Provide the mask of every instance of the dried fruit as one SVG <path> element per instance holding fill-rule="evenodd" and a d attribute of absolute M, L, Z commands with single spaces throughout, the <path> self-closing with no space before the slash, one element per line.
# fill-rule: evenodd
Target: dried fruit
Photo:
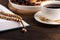
<path fill-rule="evenodd" d="M 21 5 L 33 6 L 36 6 L 37 5 L 36 2 L 40 2 L 42 0 L 10 0 L 14 3 L 17 3 Z M 40 3 L 37 4 L 40 5 Z"/>

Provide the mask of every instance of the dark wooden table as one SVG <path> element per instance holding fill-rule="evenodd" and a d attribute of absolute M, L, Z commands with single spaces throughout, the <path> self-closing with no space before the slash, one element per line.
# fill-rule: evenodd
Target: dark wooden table
<path fill-rule="evenodd" d="M 24 15 L 26 16 L 21 15 L 25 21 L 32 25 L 32 26 L 27 33 L 23 33 L 18 30 L 18 29 L 5 32 L 1 32 L 0 35 L 0 40 L 60 40 L 60 26 L 57 26 L 47 25 L 39 23 L 36 21 L 35 20 L 33 16 L 28 16 Z M 6 6 L 7 8 L 8 0 L 0 0 L 0 3 Z"/>

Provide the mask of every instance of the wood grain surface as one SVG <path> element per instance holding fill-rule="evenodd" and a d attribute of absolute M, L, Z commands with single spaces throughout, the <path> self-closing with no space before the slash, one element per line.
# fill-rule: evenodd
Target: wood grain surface
<path fill-rule="evenodd" d="M 0 32 L 0 40 L 60 40 L 60 26 L 59 25 L 57 26 L 48 25 L 37 22 L 34 18 L 34 14 L 33 16 L 23 15 L 19 15 L 22 16 L 24 20 L 30 24 L 31 24 L 32 27 L 31 27 L 27 33 L 23 33 L 18 29 L 7 31 L 4 32 Z M 0 0 L 0 4 L 2 4 L 7 7 L 8 3 L 8 0 Z"/>

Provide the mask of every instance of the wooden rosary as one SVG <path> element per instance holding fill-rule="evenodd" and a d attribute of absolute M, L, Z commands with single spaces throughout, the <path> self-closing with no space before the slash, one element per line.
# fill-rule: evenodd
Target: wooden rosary
<path fill-rule="evenodd" d="M 6 13 L 2 11 L 1 13 L 0 11 L 0 18 L 3 19 L 15 21 L 20 22 L 22 25 L 23 26 L 22 29 L 23 32 L 27 32 L 27 30 L 24 26 L 23 22 L 21 21 L 23 20 L 22 17 L 16 14 L 12 14 Z"/>

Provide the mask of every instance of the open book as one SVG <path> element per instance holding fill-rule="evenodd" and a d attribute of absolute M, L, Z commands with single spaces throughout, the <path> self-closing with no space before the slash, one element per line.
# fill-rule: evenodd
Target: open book
<path fill-rule="evenodd" d="M 0 31 L 3 31 L 12 29 L 22 27 L 22 24 L 18 22 L 14 21 L 11 21 L 3 19 L 0 18 Z M 7 9 L 7 8 L 0 4 L 0 12 L 3 11 L 6 13 L 14 14 L 14 13 Z M 25 27 L 30 25 L 24 21 L 23 22 L 23 23 Z"/>

